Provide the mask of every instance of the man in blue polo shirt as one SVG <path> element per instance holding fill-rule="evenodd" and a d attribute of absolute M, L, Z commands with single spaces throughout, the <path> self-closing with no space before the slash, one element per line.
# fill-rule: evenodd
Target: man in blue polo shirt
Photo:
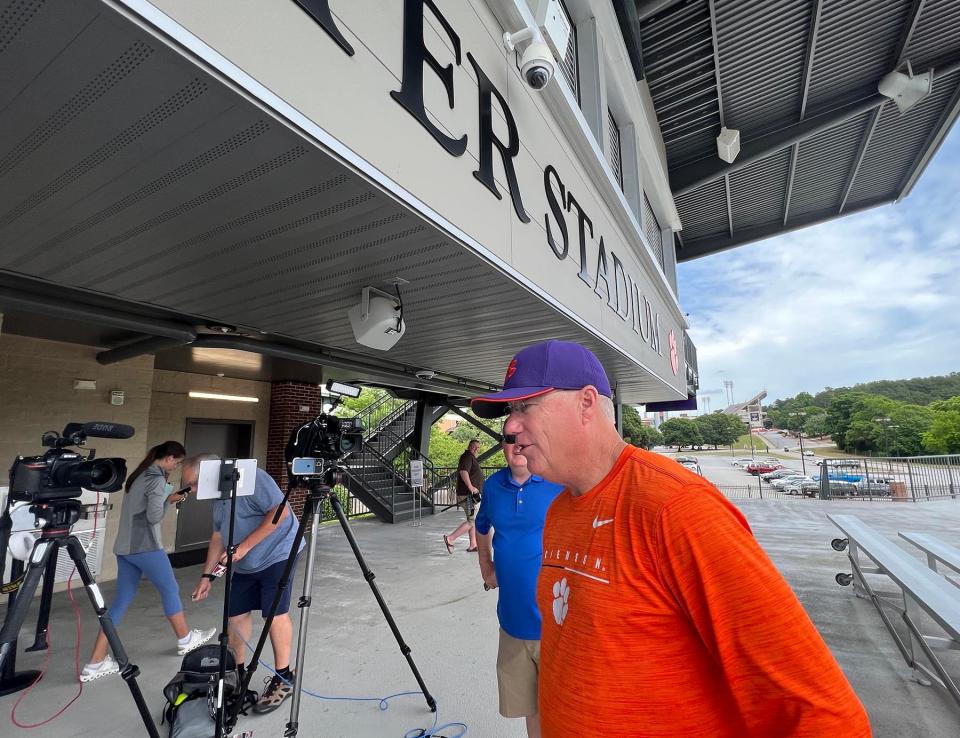
<path fill-rule="evenodd" d="M 563 487 L 531 474 L 527 468 L 527 459 L 516 452 L 516 445 L 503 442 L 502 447 L 508 466 L 490 476 L 483 486 L 483 500 L 475 520 L 480 568 L 484 583 L 489 589 L 500 588 L 497 610 L 500 626 L 500 635 L 497 668 L 500 714 L 507 718 L 525 717 L 529 738 L 539 738 L 538 691 L 539 652 L 541 618 L 536 601 L 536 590 L 542 555 L 542 537 L 546 511 Z"/>

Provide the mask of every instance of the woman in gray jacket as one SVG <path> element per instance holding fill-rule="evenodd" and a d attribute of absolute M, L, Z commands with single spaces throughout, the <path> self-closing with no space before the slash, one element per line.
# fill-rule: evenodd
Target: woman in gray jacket
<path fill-rule="evenodd" d="M 167 481 L 169 474 L 179 468 L 186 454 L 184 447 L 176 441 L 168 441 L 152 448 L 142 462 L 127 478 L 116 541 L 113 550 L 118 562 L 117 591 L 108 613 L 117 628 L 126 610 L 136 594 L 141 578 L 146 576 L 160 593 L 164 611 L 177 638 L 177 654 L 183 655 L 206 643 L 217 629 L 201 630 L 188 628 L 180 598 L 178 585 L 161 539 L 161 522 L 169 504 L 181 502 L 186 495 L 172 494 L 172 487 Z M 108 644 L 102 630 L 98 635 L 90 661 L 81 672 L 80 681 L 85 682 L 120 671 L 117 662 L 107 653 Z"/>

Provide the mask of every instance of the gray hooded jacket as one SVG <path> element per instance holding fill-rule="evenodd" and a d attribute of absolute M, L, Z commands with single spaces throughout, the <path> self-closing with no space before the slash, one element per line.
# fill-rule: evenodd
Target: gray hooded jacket
<path fill-rule="evenodd" d="M 133 483 L 129 491 L 123 495 L 123 499 L 118 531 L 113 550 L 116 555 L 127 555 L 163 549 L 160 526 L 166 509 L 166 480 L 163 470 L 155 464 L 147 468 Z"/>

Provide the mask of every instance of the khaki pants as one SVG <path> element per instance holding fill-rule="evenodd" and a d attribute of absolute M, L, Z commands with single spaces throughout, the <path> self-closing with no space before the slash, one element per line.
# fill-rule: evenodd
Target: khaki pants
<path fill-rule="evenodd" d="M 500 628 L 497 667 L 500 715 L 509 718 L 529 717 L 538 714 L 538 682 L 540 651 L 540 640 L 521 640 L 512 637 Z"/>

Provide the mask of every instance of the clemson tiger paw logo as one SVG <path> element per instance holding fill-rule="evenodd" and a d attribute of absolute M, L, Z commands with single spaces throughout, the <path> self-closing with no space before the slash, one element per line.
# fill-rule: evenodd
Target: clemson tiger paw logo
<path fill-rule="evenodd" d="M 513 358 L 508 366 L 508 368 L 505 377 L 505 382 L 509 380 L 513 377 L 517 370 L 517 359 Z"/>
<path fill-rule="evenodd" d="M 562 625 L 568 613 L 569 606 L 570 588 L 566 578 L 564 578 L 554 584 L 553 589 L 554 598 L 553 605 L 553 612 L 554 618 L 558 625 Z"/>

